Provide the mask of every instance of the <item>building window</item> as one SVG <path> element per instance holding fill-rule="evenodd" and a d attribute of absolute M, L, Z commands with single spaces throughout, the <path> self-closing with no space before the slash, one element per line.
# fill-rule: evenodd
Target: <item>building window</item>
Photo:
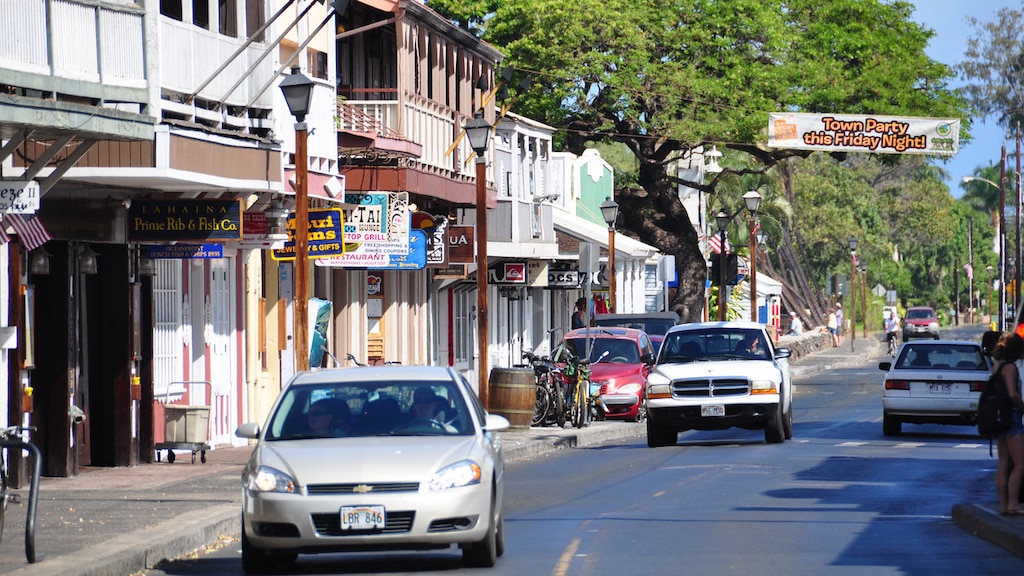
<path fill-rule="evenodd" d="M 161 0 L 160 5 L 160 11 L 161 15 L 174 19 L 182 22 L 183 16 L 182 0 Z"/>
<path fill-rule="evenodd" d="M 326 80 L 328 71 L 327 68 L 327 54 L 319 51 L 312 51 L 308 53 L 308 68 L 312 76 L 316 78 Z"/>
<path fill-rule="evenodd" d="M 218 0 L 219 33 L 226 36 L 237 38 L 238 34 L 237 21 L 238 18 L 236 0 Z"/>
<path fill-rule="evenodd" d="M 181 265 L 179 260 L 157 260 L 157 273 L 154 279 L 153 297 L 154 301 L 153 366 L 154 392 L 156 400 L 167 400 L 169 383 L 183 381 L 182 354 L 182 345 L 184 332 L 182 303 L 183 297 L 181 282 Z"/>
<path fill-rule="evenodd" d="M 210 17 L 208 0 L 192 0 L 193 10 L 193 25 L 200 28 L 206 29 L 210 29 Z"/>

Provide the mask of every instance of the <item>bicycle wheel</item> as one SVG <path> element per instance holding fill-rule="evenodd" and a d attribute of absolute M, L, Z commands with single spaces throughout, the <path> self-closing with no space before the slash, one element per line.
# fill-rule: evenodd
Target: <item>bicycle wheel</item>
<path fill-rule="evenodd" d="M 556 381 L 552 383 L 552 387 L 550 392 L 552 399 L 551 413 L 553 414 L 555 424 L 560 427 L 564 427 L 566 420 L 566 412 L 564 391 L 560 382 Z"/>
<path fill-rule="evenodd" d="M 532 422 L 532 426 L 539 426 L 544 425 L 548 417 L 548 414 L 551 408 L 551 396 L 549 387 L 544 381 L 542 376 L 538 381 L 535 387 L 535 404 Z"/>
<path fill-rule="evenodd" d="M 572 423 L 574 427 L 581 428 L 585 425 L 588 418 L 589 409 L 587 399 L 587 391 L 585 387 L 585 381 L 580 380 L 576 382 L 576 386 L 572 408 Z"/>

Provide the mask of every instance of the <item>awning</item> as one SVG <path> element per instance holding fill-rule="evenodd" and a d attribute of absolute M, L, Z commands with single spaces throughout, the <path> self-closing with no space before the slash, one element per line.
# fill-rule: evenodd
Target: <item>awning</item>
<path fill-rule="evenodd" d="M 578 217 L 556 208 L 552 212 L 554 226 L 556 230 L 588 242 L 596 243 L 607 248 L 608 244 L 608 228 Z M 659 252 L 657 248 L 638 241 L 616 232 L 615 241 L 616 253 L 629 257 L 646 259 L 656 256 Z"/>

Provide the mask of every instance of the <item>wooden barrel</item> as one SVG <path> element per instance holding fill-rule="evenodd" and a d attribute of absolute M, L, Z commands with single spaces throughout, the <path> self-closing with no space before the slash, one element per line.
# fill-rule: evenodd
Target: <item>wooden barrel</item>
<path fill-rule="evenodd" d="M 512 368 L 496 367 L 491 370 L 489 381 L 489 412 L 503 416 L 509 420 L 512 429 L 529 429 L 531 425 L 536 398 L 535 387 L 535 376 L 532 368 Z"/>

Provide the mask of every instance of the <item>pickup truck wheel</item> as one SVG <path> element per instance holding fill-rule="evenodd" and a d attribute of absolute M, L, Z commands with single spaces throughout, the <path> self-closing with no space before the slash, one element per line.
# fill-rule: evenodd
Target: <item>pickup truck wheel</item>
<path fill-rule="evenodd" d="M 785 439 L 785 433 L 783 421 L 783 413 L 781 405 L 777 403 L 766 420 L 765 427 L 765 441 L 768 443 L 782 443 Z"/>
<path fill-rule="evenodd" d="M 647 442 L 649 447 L 658 447 L 671 446 L 675 445 L 678 439 L 678 434 L 675 430 L 662 427 L 653 424 L 648 415 L 647 424 Z"/>
<path fill-rule="evenodd" d="M 787 440 L 792 439 L 793 435 L 793 418 L 792 414 L 793 408 L 791 403 L 789 410 L 785 412 L 783 419 L 783 423 L 785 438 Z"/>

